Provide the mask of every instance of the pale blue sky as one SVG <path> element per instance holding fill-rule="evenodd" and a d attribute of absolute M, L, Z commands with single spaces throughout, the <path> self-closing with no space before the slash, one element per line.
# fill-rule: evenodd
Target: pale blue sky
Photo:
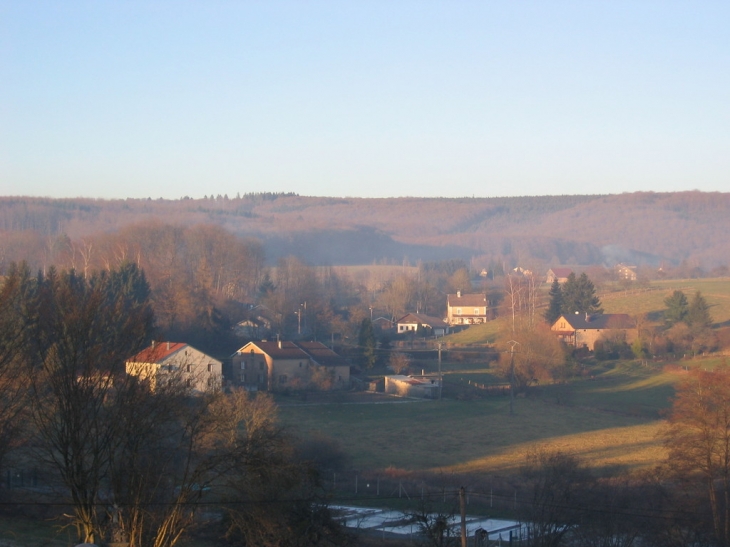
<path fill-rule="evenodd" d="M 64 1 L 0 0 L 0 194 L 63 197 L 177 197 L 256 192 L 287 192 L 323 196 L 487 196 L 691 190 L 730 191 L 730 2 L 610 1 L 311 1 Z"/>

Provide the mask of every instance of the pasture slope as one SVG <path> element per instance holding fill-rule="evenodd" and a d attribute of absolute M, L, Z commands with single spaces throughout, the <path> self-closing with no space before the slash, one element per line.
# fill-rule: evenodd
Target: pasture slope
<path fill-rule="evenodd" d="M 709 368 L 726 364 L 726 357 L 715 356 L 670 362 L 612 362 L 588 364 L 581 378 L 564 385 L 545 385 L 516 400 L 514 417 L 509 415 L 508 396 L 476 394 L 467 400 L 417 401 L 398 404 L 330 404 L 284 407 L 279 410 L 282 421 L 301 434 L 315 432 L 336 438 L 350 457 L 354 468 L 374 470 L 392 468 L 414 471 L 443 471 L 509 474 L 518 469 L 528 451 L 538 446 L 563 450 L 576 454 L 588 465 L 601 469 L 630 471 L 651 468 L 666 456 L 661 442 L 662 412 L 669 407 L 675 382 L 692 367 Z M 604 292 L 600 295 L 607 313 L 647 314 L 649 322 L 657 326 L 663 323 L 664 299 L 678 288 L 689 296 L 699 289 L 709 303 L 716 328 L 730 326 L 730 278 L 659 281 L 652 284 L 649 290 Z M 487 363 L 445 363 L 443 367 L 447 384 L 491 383 L 501 381 Z M 451 346 L 477 346 L 492 343 L 497 335 L 498 320 L 445 338 Z"/>

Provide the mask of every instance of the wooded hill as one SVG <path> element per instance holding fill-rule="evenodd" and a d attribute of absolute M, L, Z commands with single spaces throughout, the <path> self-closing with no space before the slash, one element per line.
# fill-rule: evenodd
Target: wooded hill
<path fill-rule="evenodd" d="M 470 262 L 475 267 L 484 267 L 494 260 L 519 265 L 537 261 L 548 265 L 571 264 L 603 264 L 611 266 L 619 262 L 654 266 L 685 263 L 706 268 L 728 263 L 730 250 L 730 193 L 706 193 L 694 191 L 677 193 L 638 193 L 614 195 L 550 196 L 498 198 L 334 198 L 265 193 L 177 200 L 149 199 L 108 200 L 13 197 L 0 198 L 0 257 L 4 261 L 22 259 L 39 240 L 64 234 L 73 239 L 119 231 L 125 226 L 153 221 L 172 225 L 217 224 L 236 235 L 260 239 L 271 264 L 281 256 L 294 255 L 311 264 L 351 265 L 378 262 L 426 261 L 459 258 Z"/>

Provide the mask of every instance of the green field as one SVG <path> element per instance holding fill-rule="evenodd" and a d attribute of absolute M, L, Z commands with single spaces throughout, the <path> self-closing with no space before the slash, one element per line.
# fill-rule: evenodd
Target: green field
<path fill-rule="evenodd" d="M 700 291 L 710 306 L 710 312 L 716 325 L 730 323 L 730 278 L 715 278 L 711 279 L 699 279 L 656 281 L 652 282 L 648 290 L 615 291 L 600 294 L 605 313 L 626 313 L 634 315 L 644 313 L 649 314 L 650 318 L 657 320 L 661 319 L 662 311 L 667 308 L 664 304 L 664 299 L 671 295 L 674 290 L 682 290 L 690 298 L 696 291 Z"/>
<path fill-rule="evenodd" d="M 361 469 L 381 469 L 391 467 L 409 470 L 434 470 L 508 472 L 520 466 L 526 452 L 537 445 L 564 449 L 583 457 L 590 466 L 633 470 L 653 466 L 664 454 L 661 441 L 657 436 L 663 426 L 659 413 L 669 405 L 674 383 L 684 374 L 683 367 L 644 367 L 637 363 L 602 365 L 585 378 L 568 384 L 545 386 L 534 391 L 532 395 L 515 399 L 515 416 L 509 416 L 509 400 L 507 396 L 496 395 L 468 400 L 419 401 L 377 404 L 337 404 L 285 407 L 279 412 L 283 421 L 301 433 L 317 431 L 337 439 L 352 459 L 353 467 Z M 450 373 L 478 377 L 491 375 L 488 369 Z M 706 361 L 687 361 L 690 366 L 699 366 Z"/>
<path fill-rule="evenodd" d="M 711 368 L 725 361 L 719 357 L 644 366 L 638 362 L 600 363 L 583 366 L 579 379 L 566 384 L 541 386 L 515 402 L 515 416 L 509 416 L 509 399 L 503 395 L 486 396 L 473 385 L 503 382 L 486 363 L 463 364 L 448 361 L 448 352 L 443 367 L 446 384 L 456 387 L 460 396 L 472 389 L 472 395 L 461 400 L 403 402 L 399 404 L 356 405 L 342 404 L 281 408 L 282 421 L 302 433 L 316 431 L 336 438 L 351 457 L 354 467 L 361 469 L 449 470 L 457 471 L 508 472 L 519 467 L 526 452 L 537 445 L 563 449 L 576 454 L 595 467 L 633 470 L 653 466 L 665 456 L 660 436 L 663 425 L 662 411 L 669 406 L 674 384 L 692 366 Z M 678 288 L 690 297 L 697 290 L 701 291 L 709 305 L 716 327 L 730 325 L 730 278 L 654 281 L 649 290 L 613 291 L 600 294 L 606 313 L 648 314 L 650 321 L 660 325 L 663 321 L 664 299 Z M 490 344 L 496 341 L 500 320 L 477 325 L 443 339 L 448 345 L 464 347 Z"/>

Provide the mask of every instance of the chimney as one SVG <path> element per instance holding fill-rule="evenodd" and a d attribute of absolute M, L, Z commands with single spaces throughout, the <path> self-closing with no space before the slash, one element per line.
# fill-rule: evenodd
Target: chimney
<path fill-rule="evenodd" d="M 282 341 L 280 340 L 278 340 L 278 348 L 281 349 L 282 349 Z"/>
<path fill-rule="evenodd" d="M 585 315 L 585 320 L 586 322 L 590 322 L 590 316 L 588 312 L 586 312 Z"/>
<path fill-rule="evenodd" d="M 155 347 L 155 340 L 152 340 L 151 344 L 151 348 L 154 349 Z"/>
<path fill-rule="evenodd" d="M 169 350 L 170 350 L 170 342 L 168 341 L 166 345 L 166 349 Z"/>
<path fill-rule="evenodd" d="M 457 297 L 460 298 L 461 296 L 461 292 L 459 289 L 457 292 Z"/>

